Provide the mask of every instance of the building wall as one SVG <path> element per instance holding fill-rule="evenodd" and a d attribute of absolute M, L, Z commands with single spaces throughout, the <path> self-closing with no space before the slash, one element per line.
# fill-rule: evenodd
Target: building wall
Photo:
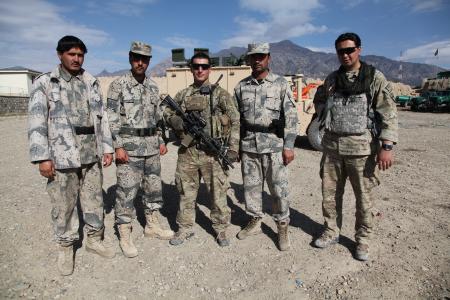
<path fill-rule="evenodd" d="M 10 115 L 23 114 L 27 114 L 29 97 L 25 96 L 1 96 L 0 94 L 0 116 Z"/>
<path fill-rule="evenodd" d="M 174 97 L 176 93 L 193 83 L 193 77 L 189 68 L 171 68 L 166 70 L 166 77 L 151 77 L 155 81 L 159 88 L 160 94 L 168 94 Z M 214 67 L 211 69 L 210 80 L 211 83 L 215 83 L 222 74 L 223 76 L 219 83 L 220 86 L 225 89 L 232 95 L 234 88 L 239 81 L 251 74 L 251 68 L 247 66 L 241 66 L 239 67 Z M 109 86 L 117 77 L 98 77 L 103 97 L 105 101 L 106 99 Z"/>
<path fill-rule="evenodd" d="M 29 91 L 31 90 L 30 83 L 31 79 L 29 79 L 29 75 L 24 73 L 20 74 L 8 73 L 2 73 L 0 76 L 0 95 L 27 96 L 29 95 Z"/>
<path fill-rule="evenodd" d="M 213 67 L 211 70 L 210 79 L 209 77 L 210 83 L 214 83 L 218 80 L 221 75 L 223 75 L 222 79 L 220 80 L 219 85 L 233 95 L 234 88 L 239 81 L 251 74 L 251 68 L 248 66 L 237 66 L 235 67 Z M 183 89 L 193 83 L 193 77 L 191 72 L 189 68 L 171 68 L 166 70 L 166 77 L 167 85 L 166 92 L 173 97 L 177 92 Z"/>

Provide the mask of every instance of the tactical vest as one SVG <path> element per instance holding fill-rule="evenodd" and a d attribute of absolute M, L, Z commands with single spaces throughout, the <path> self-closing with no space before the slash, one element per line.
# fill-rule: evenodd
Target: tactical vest
<path fill-rule="evenodd" d="M 368 116 L 369 112 L 369 101 L 366 93 L 363 93 L 346 97 L 336 92 L 332 97 L 333 105 L 331 109 L 331 120 L 328 130 L 334 133 L 344 135 L 361 135 L 365 133 L 368 128 L 371 128 L 371 121 Z"/>
<path fill-rule="evenodd" d="M 230 125 L 224 123 L 229 123 L 229 119 L 225 117 L 220 110 L 218 106 L 218 98 L 214 93 L 215 88 L 206 93 L 200 94 L 201 93 L 189 94 L 185 95 L 184 106 L 186 112 L 195 111 L 199 112 L 202 118 L 206 121 L 206 125 L 204 129 L 205 134 L 209 135 L 213 138 L 227 138 L 230 133 L 229 129 Z"/>

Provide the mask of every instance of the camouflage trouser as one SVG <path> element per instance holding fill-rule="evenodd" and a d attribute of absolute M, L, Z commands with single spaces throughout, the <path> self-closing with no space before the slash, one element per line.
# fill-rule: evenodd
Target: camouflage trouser
<path fill-rule="evenodd" d="M 231 217 L 231 213 L 227 203 L 227 189 L 229 188 L 228 177 L 218 162 L 213 156 L 205 154 L 204 152 L 193 147 L 188 148 L 180 147 L 178 154 L 178 159 L 176 173 L 175 177 L 177 188 L 180 194 L 180 204 L 177 216 L 177 222 L 180 228 L 189 228 L 193 226 L 195 219 L 195 207 L 200 181 L 200 176 L 202 177 L 209 193 L 212 197 L 210 217 L 212 222 L 213 229 L 218 233 L 225 230 L 229 225 Z"/>
<path fill-rule="evenodd" d="M 242 163 L 241 168 L 244 186 L 244 193 L 246 205 L 246 210 L 248 214 L 254 217 L 263 217 L 263 211 L 262 194 L 264 187 L 264 180 L 266 180 L 270 193 L 273 197 L 272 208 L 272 215 L 275 221 L 280 221 L 289 217 L 288 184 L 288 168 L 283 164 L 282 152 L 278 152 L 261 154 L 246 152 L 242 152 Z"/>
<path fill-rule="evenodd" d="M 344 190 L 347 177 L 348 177 L 352 186 L 356 200 L 356 209 L 355 238 L 358 243 L 368 243 L 371 237 L 373 230 L 373 217 L 372 212 L 373 202 L 371 194 L 371 190 L 380 183 L 377 175 L 376 160 L 376 155 L 364 156 L 344 156 L 336 154 L 324 152 L 322 157 L 320 174 L 322 179 L 322 189 L 323 199 L 322 208 L 326 229 L 331 235 L 336 236 L 339 234 L 342 226 L 342 211 Z"/>
<path fill-rule="evenodd" d="M 100 163 L 94 163 L 92 164 L 84 165 L 80 168 L 57 170 L 54 179 L 48 180 L 47 187 L 47 191 L 51 199 L 53 208 L 51 214 L 52 217 L 56 241 L 63 245 L 71 245 L 75 241 L 79 239 L 79 220 L 77 206 L 78 196 L 88 236 L 103 229 L 104 224 L 103 220 L 102 173 Z"/>
<path fill-rule="evenodd" d="M 163 201 L 162 196 L 160 154 L 142 157 L 134 157 L 130 156 L 127 164 L 117 164 L 117 193 L 115 209 L 116 221 L 119 225 L 129 223 L 136 218 L 136 211 L 134 205 L 134 201 L 140 189 L 142 190 L 142 202 L 146 210 L 158 210 L 162 207 Z"/>

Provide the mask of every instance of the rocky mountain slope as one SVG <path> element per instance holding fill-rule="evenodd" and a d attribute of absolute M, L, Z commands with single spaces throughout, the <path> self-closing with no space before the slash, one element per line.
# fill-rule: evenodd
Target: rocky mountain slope
<path fill-rule="evenodd" d="M 307 78 L 319 78 L 323 79 L 331 72 L 339 67 L 339 63 L 335 54 L 333 53 L 316 52 L 300 46 L 288 40 L 275 43 L 271 43 L 271 51 L 272 61 L 271 68 L 275 73 L 282 74 L 291 74 L 302 73 Z M 441 68 L 433 65 L 395 61 L 382 56 L 370 55 L 362 56 L 362 60 L 373 65 L 384 73 L 388 80 L 395 82 L 401 82 L 413 86 L 420 86 L 423 78 L 435 77 L 436 73 L 445 70 Z M 168 58 L 149 69 L 148 73 L 154 76 L 164 76 L 166 68 L 171 67 L 171 60 Z M 231 47 L 212 54 L 212 56 L 228 56 L 232 55 L 239 57 L 246 52 L 246 48 L 242 47 Z M 104 71 L 96 76 L 117 76 L 122 74 L 128 70 L 122 70 L 111 73 Z"/>

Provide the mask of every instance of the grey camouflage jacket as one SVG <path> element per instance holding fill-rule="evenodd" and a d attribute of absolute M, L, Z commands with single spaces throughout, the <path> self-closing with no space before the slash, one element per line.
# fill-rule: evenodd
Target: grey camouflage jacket
<path fill-rule="evenodd" d="M 62 76 L 58 65 L 51 73 L 47 73 L 40 76 L 35 80 L 29 102 L 28 113 L 28 131 L 30 160 L 34 163 L 47 160 L 53 160 L 56 169 L 76 168 L 81 166 L 80 152 L 77 145 L 74 128 L 67 113 L 68 101 L 67 92 L 61 85 Z M 111 133 L 107 121 L 106 113 L 103 109 L 103 105 L 98 81 L 91 75 L 83 70 L 82 73 L 82 80 L 86 83 L 87 89 L 89 112 L 94 129 L 96 137 L 97 154 L 100 159 L 106 153 L 113 153 Z"/>
<path fill-rule="evenodd" d="M 245 78 L 238 83 L 234 90 L 234 95 L 238 104 L 241 117 L 241 124 L 243 129 L 241 132 L 241 150 L 246 152 L 259 153 L 266 153 L 279 152 L 285 149 L 293 150 L 297 132 L 298 117 L 295 103 L 293 102 L 292 92 L 286 79 L 269 71 L 269 74 L 260 82 L 251 76 Z M 268 128 L 272 124 L 273 120 L 284 120 L 284 126 L 283 135 L 279 137 L 274 132 L 260 132 L 245 130 L 244 123 Z"/>
<path fill-rule="evenodd" d="M 113 81 L 110 86 L 108 92 L 107 107 L 108 117 L 113 139 L 114 148 L 124 148 L 130 156 L 147 156 L 159 153 L 159 145 L 165 143 L 161 136 L 161 129 L 157 127 L 162 119 L 162 110 L 159 106 L 159 89 L 154 81 L 146 77 L 142 84 L 137 81 L 133 76 L 131 70 L 128 73 Z M 150 128 L 157 131 L 153 136 L 136 136 L 120 133 L 121 128 Z"/>

